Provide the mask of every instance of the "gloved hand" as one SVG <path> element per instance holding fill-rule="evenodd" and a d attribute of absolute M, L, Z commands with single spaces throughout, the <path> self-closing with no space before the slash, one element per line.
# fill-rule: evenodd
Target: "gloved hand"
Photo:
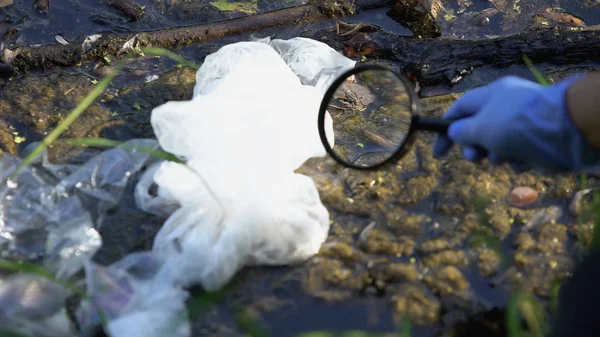
<path fill-rule="evenodd" d="M 576 127 L 567 110 L 565 102 L 565 93 L 568 87 L 580 77 L 573 76 L 551 85 L 545 86 L 514 76 L 508 76 L 495 81 L 488 85 L 471 90 L 458 99 L 445 115 L 445 119 L 456 120 L 449 128 L 447 135 L 440 135 L 434 147 L 434 156 L 439 157 L 445 155 L 454 143 L 462 146 L 463 154 L 467 160 L 478 162 L 486 156 L 492 164 L 500 165 L 507 162 L 518 172 L 533 168 L 558 172 L 581 171 L 600 164 L 600 151 L 592 147 Z"/>

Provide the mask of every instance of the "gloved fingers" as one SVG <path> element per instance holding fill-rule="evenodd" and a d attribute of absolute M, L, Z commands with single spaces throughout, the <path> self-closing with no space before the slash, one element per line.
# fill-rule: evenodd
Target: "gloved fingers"
<path fill-rule="evenodd" d="M 477 144 L 479 137 L 477 136 L 478 132 L 478 125 L 476 117 L 468 117 L 456 121 L 452 123 L 448 129 L 448 136 L 452 142 L 464 146 L 473 146 Z"/>
<path fill-rule="evenodd" d="M 444 115 L 444 119 L 449 119 L 453 120 L 471 116 L 477 113 L 490 99 L 491 94 L 489 85 L 476 88 L 469 91 L 459 98 L 455 102 L 447 111 Z"/>
<path fill-rule="evenodd" d="M 463 146 L 463 154 L 465 158 L 466 159 L 472 162 L 479 162 L 484 158 L 486 157 L 486 153 L 485 150 L 477 146 Z"/>
<path fill-rule="evenodd" d="M 452 147 L 453 143 L 448 136 L 444 135 L 439 135 L 434 145 L 433 152 L 434 157 L 438 158 L 446 155 L 450 149 Z"/>

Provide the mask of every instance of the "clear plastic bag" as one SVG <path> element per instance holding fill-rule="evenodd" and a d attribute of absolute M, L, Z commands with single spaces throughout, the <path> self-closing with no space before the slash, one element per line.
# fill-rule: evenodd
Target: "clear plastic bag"
<path fill-rule="evenodd" d="M 26 167 L 14 178 L 0 188 L 0 249 L 8 253 L 8 258 L 14 260 L 25 260 L 41 264 L 47 268 L 58 278 L 69 278 L 81 269 L 85 261 L 91 259 L 102 243 L 98 230 L 107 211 L 118 204 L 130 177 L 143 167 L 150 157 L 147 153 L 128 147 L 135 144 L 156 149 L 158 143 L 154 140 L 132 140 L 121 146 L 104 151 L 80 166 L 74 165 L 57 165 L 49 163 L 45 153 L 34 163 Z M 20 158 L 5 153 L 0 159 L 0 179 L 8 178 L 21 162 Z"/>
<path fill-rule="evenodd" d="M 71 293 L 61 285 L 41 276 L 32 274 L 16 274 L 3 279 L 0 285 L 0 333 L 8 331 L 30 337 L 66 337 L 77 336 L 67 315 L 64 302 Z"/>
<path fill-rule="evenodd" d="M 287 40 L 280 39 L 264 40 L 277 51 L 288 65 L 301 80 L 303 84 L 313 86 L 319 89 L 323 95 L 327 89 L 342 73 L 355 67 L 357 62 L 344 56 L 323 42 L 303 37 L 297 37 Z"/>
<path fill-rule="evenodd" d="M 189 294 L 176 285 L 171 278 L 172 272 L 165 268 L 164 260 L 158 255 L 148 252 L 132 253 L 117 262 L 107 267 L 100 266 L 92 262 L 87 262 L 85 267 L 87 291 L 93 302 L 84 302 L 77 312 L 77 320 L 82 331 L 86 334 L 93 330 L 101 323 L 98 308 L 102 311 L 107 321 L 104 330 L 110 337 L 160 337 L 164 336 L 187 337 L 191 334 L 185 303 Z"/>

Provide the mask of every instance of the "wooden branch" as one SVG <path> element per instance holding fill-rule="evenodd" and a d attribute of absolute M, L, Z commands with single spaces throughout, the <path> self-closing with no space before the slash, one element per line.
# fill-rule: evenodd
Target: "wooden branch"
<path fill-rule="evenodd" d="M 5 54 L 4 62 L 11 65 L 14 71 L 28 71 L 46 69 L 56 67 L 73 66 L 81 62 L 100 59 L 106 56 L 116 57 L 123 53 L 123 47 L 126 42 L 141 48 L 148 47 L 175 48 L 218 39 L 225 37 L 262 30 L 270 28 L 296 24 L 302 22 L 312 22 L 320 20 L 331 20 L 337 13 L 330 8 L 334 8 L 341 12 L 354 14 L 367 9 L 384 7 L 392 5 L 394 0 L 357 0 L 353 2 L 346 1 L 330 3 L 326 2 L 320 5 L 310 4 L 263 13 L 229 20 L 194 26 L 123 35 L 107 35 L 94 42 L 90 50 L 83 53 L 81 43 L 74 43 L 67 45 L 47 45 L 36 48 L 16 50 L 16 56 L 7 59 Z"/>
<path fill-rule="evenodd" d="M 486 40 L 421 39 L 409 37 L 398 37 L 382 31 L 370 32 L 359 32 L 351 36 L 340 37 L 331 29 L 316 32 L 311 38 L 326 42 L 338 50 L 343 50 L 346 55 L 357 56 L 367 56 L 369 60 L 376 59 L 385 59 L 393 61 L 398 69 L 406 76 L 415 81 L 419 81 L 421 86 L 452 85 L 478 68 L 487 67 L 503 68 L 515 64 L 523 64 L 522 55 L 526 54 L 535 64 L 546 63 L 561 65 L 592 64 L 597 62 L 596 55 L 600 55 L 600 30 L 558 30 L 554 28 L 532 28 L 515 35 Z"/>

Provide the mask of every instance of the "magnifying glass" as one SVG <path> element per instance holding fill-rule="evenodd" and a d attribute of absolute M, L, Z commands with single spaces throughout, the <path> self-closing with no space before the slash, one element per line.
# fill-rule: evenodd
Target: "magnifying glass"
<path fill-rule="evenodd" d="M 402 76 L 380 65 L 371 64 L 358 66 L 341 75 L 328 89 L 321 104 L 318 121 L 321 140 L 327 151 L 337 162 L 347 167 L 358 169 L 374 169 L 403 157 L 414 143 L 416 131 L 430 131 L 445 134 L 452 121 L 418 116 L 417 97 L 410 83 Z M 328 113 L 331 118 L 326 118 Z"/>

